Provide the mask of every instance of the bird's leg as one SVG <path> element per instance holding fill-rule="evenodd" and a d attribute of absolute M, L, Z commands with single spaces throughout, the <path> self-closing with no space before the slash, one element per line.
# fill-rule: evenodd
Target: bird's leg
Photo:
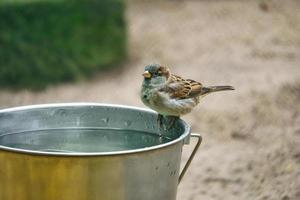
<path fill-rule="evenodd" d="M 175 122 L 180 118 L 177 116 L 168 116 L 169 120 L 168 121 L 168 125 L 167 130 L 170 130 L 175 124 Z"/>
<path fill-rule="evenodd" d="M 157 121 L 159 125 L 160 130 L 161 129 L 163 129 L 163 115 L 159 114 L 158 115 Z"/>
<path fill-rule="evenodd" d="M 179 118 L 178 116 L 166 116 L 166 120 L 164 120 L 164 116 L 160 114 L 158 114 L 157 122 L 158 122 L 160 130 L 165 131 L 167 131 L 174 127 L 174 126 L 176 122 Z M 166 123 L 164 127 L 164 121 L 166 122 Z M 160 136 L 162 135 L 160 132 Z"/>

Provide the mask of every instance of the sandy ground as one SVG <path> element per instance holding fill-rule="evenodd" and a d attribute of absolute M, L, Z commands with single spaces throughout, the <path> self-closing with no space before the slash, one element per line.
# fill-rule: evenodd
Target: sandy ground
<path fill-rule="evenodd" d="M 283 200 L 300 199 L 300 0 L 268 0 L 267 6 L 261 5 L 263 1 L 223 0 L 169 0 L 153 1 L 129 0 L 127 16 L 129 25 L 129 60 L 115 71 L 95 75 L 92 80 L 52 87 L 43 92 L 19 91 L 0 91 L 0 108 L 22 105 L 61 102 L 90 102 L 113 103 L 144 107 L 139 99 L 139 91 L 142 79 L 141 75 L 144 65 L 155 62 L 169 65 L 174 73 L 200 81 L 206 85 L 216 85 L 229 84 L 235 86 L 236 91 L 220 93 L 205 97 L 193 113 L 183 117 L 193 128 L 193 132 L 202 133 L 203 143 L 189 170 L 178 188 L 178 200 L 215 200 L 219 199 L 234 200 Z M 183 164 L 187 158 L 194 142 L 183 149 Z"/>

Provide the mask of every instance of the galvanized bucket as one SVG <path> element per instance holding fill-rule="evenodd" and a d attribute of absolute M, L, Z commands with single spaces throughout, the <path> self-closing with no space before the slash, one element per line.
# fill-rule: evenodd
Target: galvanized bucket
<path fill-rule="evenodd" d="M 176 200 L 177 186 L 184 174 L 201 142 L 201 136 L 197 134 L 190 134 L 190 127 L 182 120 L 177 121 L 171 130 L 164 131 L 158 126 L 156 113 L 145 109 L 116 105 L 78 103 L 74 104 L 53 104 L 30 106 L 0 110 L 0 200 L 53 200 L 57 199 L 68 200 Z M 183 145 L 188 143 L 190 136 L 197 138 L 197 143 L 188 161 L 180 174 L 180 166 L 181 154 Z"/>

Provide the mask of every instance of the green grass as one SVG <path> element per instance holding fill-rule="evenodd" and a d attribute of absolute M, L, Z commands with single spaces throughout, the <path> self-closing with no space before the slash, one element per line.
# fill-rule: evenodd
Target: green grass
<path fill-rule="evenodd" d="M 108 68 L 122 61 L 126 55 L 126 29 L 124 15 L 124 2 L 120 0 L 70 0 L 66 1 L 60 0 L 39 1 L 5 0 L 0 3 L 0 87 L 25 88 L 40 89 L 45 87 L 49 84 L 53 84 L 65 81 L 73 81 L 90 75 L 97 70 Z"/>

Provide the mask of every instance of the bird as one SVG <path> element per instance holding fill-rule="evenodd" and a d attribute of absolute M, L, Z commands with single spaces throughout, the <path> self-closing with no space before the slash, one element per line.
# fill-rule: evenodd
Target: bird
<path fill-rule="evenodd" d="M 161 128 L 163 125 L 163 118 L 168 117 L 172 119 L 169 128 L 173 126 L 175 120 L 179 118 L 183 115 L 190 113 L 199 103 L 201 98 L 209 94 L 214 92 L 230 90 L 234 90 L 234 86 L 204 86 L 200 82 L 190 79 L 185 79 L 177 75 L 171 73 L 169 67 L 158 64 L 150 64 L 145 67 L 144 73 L 143 71 L 142 75 L 144 78 L 141 89 L 140 96 L 141 99 L 144 104 L 145 105 L 158 113 L 158 121 Z"/>

